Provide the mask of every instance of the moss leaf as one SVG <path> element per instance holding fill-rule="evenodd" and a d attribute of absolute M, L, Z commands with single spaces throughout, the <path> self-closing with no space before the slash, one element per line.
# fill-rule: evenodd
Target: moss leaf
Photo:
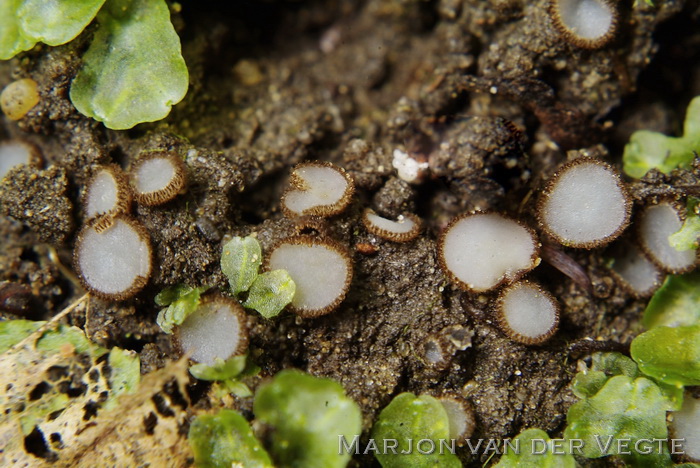
<path fill-rule="evenodd" d="M 71 100 L 79 112 L 104 123 L 106 127 L 113 129 L 128 129 L 139 123 L 159 120 L 167 116 L 172 106 L 182 100 L 188 88 L 188 72 L 181 51 L 180 41 L 170 21 L 169 8 L 164 0 L 107 0 L 97 16 L 99 27 L 89 48 L 85 54 L 83 66 L 74 79 L 70 91 Z"/>
<path fill-rule="evenodd" d="M 684 128 L 684 135 L 680 137 L 670 137 L 657 132 L 644 130 L 635 132 L 631 137 L 629 142 L 625 147 L 623 156 L 624 172 L 632 177 L 641 178 L 651 169 L 655 168 L 664 173 L 668 173 L 676 168 L 688 166 L 694 157 L 694 152 L 700 145 L 700 96 L 693 99 L 688 108 Z"/>
<path fill-rule="evenodd" d="M 216 358 L 216 362 L 213 366 L 209 366 L 199 363 L 190 367 L 190 372 L 196 379 L 211 381 L 221 381 L 238 376 L 246 368 L 247 354 L 240 356 L 235 356 L 225 361 L 220 358 Z"/>
<path fill-rule="evenodd" d="M 442 454 L 438 448 L 441 440 L 449 441 L 449 420 L 442 404 L 436 399 L 427 395 L 416 396 L 411 393 L 401 393 L 394 398 L 389 405 L 382 410 L 372 429 L 372 437 L 375 441 L 394 440 L 398 442 L 395 454 L 378 447 L 376 458 L 384 468 L 452 467 L 462 467 L 461 463 L 456 456 L 443 448 Z M 430 439 L 434 442 L 435 451 L 430 454 L 421 453 L 415 446 L 409 450 L 409 440 L 416 442 L 422 439 Z M 426 452 L 431 447 L 427 447 L 422 450 Z"/>
<path fill-rule="evenodd" d="M 106 0 L 57 0 L 53 1 L 39 0 L 23 0 L 17 12 L 24 36 L 49 45 L 54 46 L 66 43 L 78 36 L 82 31 L 93 19 Z"/>
<path fill-rule="evenodd" d="M 660 326 L 652 329 L 636 337 L 631 343 L 631 354 L 642 372 L 660 381 L 670 385 L 681 386 L 700 385 L 700 324 L 689 326 L 672 327 Z"/>
<path fill-rule="evenodd" d="M 221 259 L 221 269 L 228 279 L 233 293 L 238 294 L 249 289 L 257 277 L 260 266 L 262 262 L 262 251 L 259 243 L 252 235 L 244 238 L 240 237 L 234 237 L 227 243 L 223 247 Z"/>
<path fill-rule="evenodd" d="M 227 409 L 223 409 L 214 415 L 204 415 L 196 417 L 189 428 L 188 439 L 194 454 L 196 465 L 201 468 L 230 468 L 234 466 L 243 466 L 247 468 L 272 468 L 272 463 L 269 456 L 255 436 L 245 418 L 235 411 Z"/>
<path fill-rule="evenodd" d="M 23 0 L 2 0 L 0 3 L 0 60 L 8 60 L 20 52 L 31 49 L 37 42 L 29 38 L 23 34 L 18 11 L 22 7 Z"/>
<path fill-rule="evenodd" d="M 670 327 L 694 325 L 700 323 L 700 276 L 700 272 L 695 272 L 690 274 L 669 276 L 659 290 L 653 295 L 644 312 L 643 321 L 644 326 L 649 329 L 660 326 L 666 326 Z"/>
<path fill-rule="evenodd" d="M 264 273 L 256 278 L 251 287 L 249 293 L 248 298 L 244 304 L 245 307 L 254 309 L 259 312 L 262 316 L 268 319 L 278 315 L 292 300 L 296 290 L 296 286 L 290 275 L 284 270 L 276 270 Z"/>
<path fill-rule="evenodd" d="M 627 439 L 631 441 L 631 447 L 638 439 L 666 438 L 666 411 L 668 407 L 666 398 L 656 384 L 650 379 L 643 377 L 633 379 L 624 375 L 618 375 L 609 379 L 598 393 L 575 404 L 570 408 L 567 414 L 568 425 L 564 435 L 568 439 L 583 439 L 582 453 L 590 459 L 620 453 L 620 447 L 616 441 Z"/>
<path fill-rule="evenodd" d="M 178 285 L 164 290 L 156 296 L 155 301 L 158 305 L 168 305 L 167 309 L 162 309 L 157 316 L 156 321 L 163 331 L 168 334 L 172 333 L 174 327 L 182 324 L 187 317 L 196 310 L 200 303 L 201 294 L 206 291 L 209 287 L 194 288 L 184 285 Z"/>
<path fill-rule="evenodd" d="M 255 396 L 254 411 L 257 418 L 274 429 L 271 433 L 271 451 L 277 464 L 283 466 L 311 468 L 343 468 L 348 462 L 351 456 L 345 452 L 339 453 L 338 442 L 342 435 L 348 442 L 361 433 L 361 414 L 358 406 L 353 400 L 346 396 L 341 385 L 330 379 L 314 377 L 295 370 L 286 370 L 277 374 L 272 382 L 260 388 Z"/>
<path fill-rule="evenodd" d="M 512 451 L 506 451 L 495 468 L 575 468 L 576 464 L 572 455 L 564 452 L 564 446 L 560 445 L 555 448 L 550 438 L 546 432 L 540 429 L 527 429 L 519 434 L 512 442 L 519 448 L 518 452 Z"/>

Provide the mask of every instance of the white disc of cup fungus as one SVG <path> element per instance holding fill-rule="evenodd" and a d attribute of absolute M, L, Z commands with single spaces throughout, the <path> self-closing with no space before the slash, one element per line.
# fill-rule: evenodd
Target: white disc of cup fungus
<path fill-rule="evenodd" d="M 151 206 L 161 204 L 173 199 L 183 188 L 185 184 L 185 167 L 181 159 L 175 154 L 164 152 L 155 152 L 146 154 L 135 161 L 131 169 L 131 179 L 135 197 L 138 203 Z"/>
<path fill-rule="evenodd" d="M 627 244 L 623 253 L 615 257 L 612 270 L 616 275 L 633 294 L 639 297 L 645 297 L 651 295 L 662 283 L 664 275 L 643 253 L 635 244 Z"/>
<path fill-rule="evenodd" d="M 133 220 L 119 216 L 111 220 L 111 225 L 105 227 L 98 222 L 88 224 L 79 235 L 74 252 L 75 264 L 81 279 L 87 289 L 99 296 L 120 300 L 131 296 L 144 286 L 151 272 L 151 251 L 150 242 L 144 229 Z"/>
<path fill-rule="evenodd" d="M 399 242 L 407 242 L 416 238 L 420 231 L 421 226 L 420 219 L 411 214 L 402 215 L 395 221 L 379 216 L 371 210 L 366 210 L 363 217 L 363 223 L 369 232 L 384 239 Z"/>
<path fill-rule="evenodd" d="M 177 340 L 183 353 L 189 353 L 190 360 L 210 366 L 215 364 L 217 358 L 225 360 L 243 352 L 247 344 L 247 331 L 244 320 L 245 316 L 241 306 L 229 300 L 214 300 L 200 305 L 195 312 L 189 315 L 177 330 Z"/>
<path fill-rule="evenodd" d="M 555 332 L 558 325 L 558 306 L 554 298 L 537 285 L 523 281 L 510 286 L 501 293 L 498 302 L 499 322 L 504 331 L 514 340 L 527 344 L 535 344 L 543 342 Z"/>
<path fill-rule="evenodd" d="M 13 168 L 20 165 L 34 163 L 36 159 L 36 151 L 31 145 L 18 141 L 10 141 L 6 142 L 0 143 L 0 179 L 4 178 L 9 171 Z"/>
<path fill-rule="evenodd" d="M 539 220 L 545 231 L 563 245 L 578 248 L 591 248 L 606 244 L 619 235 L 629 223 L 630 211 L 630 199 L 617 173 L 607 164 L 591 158 L 581 158 L 566 165 L 552 178 L 545 191 L 538 207 Z"/>
<path fill-rule="evenodd" d="M 499 286 L 502 282 L 514 280 L 537 265 L 539 244 L 532 231 L 515 221 L 497 213 L 479 213 L 455 219 L 446 229 L 440 241 L 440 259 L 442 268 L 462 287 L 475 292 L 484 292 Z"/>
<path fill-rule="evenodd" d="M 282 206 L 285 212 L 291 216 L 311 215 L 324 216 L 330 216 L 341 212 L 349 204 L 354 188 L 353 182 L 343 169 L 329 163 L 315 162 L 298 164 L 293 170 L 290 180 L 291 187 L 284 195 L 282 199 Z"/>
<path fill-rule="evenodd" d="M 599 0 L 557 0 L 559 15 L 562 25 L 581 38 L 588 40 L 597 40 L 602 38 L 608 34 L 614 26 L 615 20 L 615 12 L 609 3 Z"/>
<path fill-rule="evenodd" d="M 268 270 L 282 269 L 287 271 L 296 285 L 296 291 L 291 303 L 292 309 L 299 315 L 303 317 L 312 317 L 322 315 L 329 312 L 342 302 L 349 287 L 352 277 L 352 269 L 350 257 L 336 245 L 326 241 L 301 237 L 284 240 L 272 250 L 267 263 Z"/>
<path fill-rule="evenodd" d="M 664 202 L 659 204 L 646 207 L 641 215 L 639 223 L 639 238 L 642 248 L 659 267 L 670 273 L 678 273 L 687 272 L 696 265 L 697 250 L 678 251 L 669 243 L 669 236 L 681 229 L 683 222 L 676 208 L 670 203 Z"/>
<path fill-rule="evenodd" d="M 682 407 L 679 411 L 671 413 L 673 416 L 673 420 L 671 424 L 672 433 L 674 439 L 685 439 L 681 444 L 681 450 L 686 456 L 696 462 L 700 462 L 700 399 L 693 398 L 690 394 L 686 393 Z"/>
<path fill-rule="evenodd" d="M 118 169 L 114 167 L 103 167 L 97 171 L 90 181 L 86 193 L 86 217 L 89 219 L 102 214 L 122 212 L 127 210 L 130 199 L 129 189 L 126 183 L 125 175 Z"/>
<path fill-rule="evenodd" d="M 449 424 L 449 434 L 451 439 L 462 441 L 469 438 L 473 433 L 476 423 L 473 412 L 469 404 L 458 401 L 450 397 L 440 397 L 438 399 L 447 413 Z"/>

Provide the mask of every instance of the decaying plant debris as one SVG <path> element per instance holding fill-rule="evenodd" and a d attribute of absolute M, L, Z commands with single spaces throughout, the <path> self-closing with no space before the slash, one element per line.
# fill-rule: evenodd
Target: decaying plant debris
<path fill-rule="evenodd" d="M 144 151 L 169 151 L 186 160 L 188 191 L 162 206 L 134 205 L 133 214 L 151 236 L 155 266 L 150 282 L 135 298 L 121 303 L 90 298 L 88 307 L 74 308 L 64 320 L 83 329 L 91 340 L 106 348 L 117 346 L 139 352 L 144 377 L 155 393 L 168 383 L 161 367 L 176 377 L 178 387 L 196 408 L 216 407 L 221 401 L 208 397 L 206 384 L 185 377 L 181 364 L 166 364 L 177 356 L 170 340 L 154 323 L 158 310 L 152 298 L 166 287 L 181 283 L 224 288 L 228 284 L 218 265 L 226 236 L 256 234 L 264 251 L 296 232 L 294 221 L 283 217 L 280 201 L 291 166 L 306 160 L 328 161 L 347 170 L 357 190 L 347 210 L 325 222 L 329 235 L 352 252 L 354 267 L 353 281 L 343 303 L 329 315 L 306 320 L 286 312 L 270 322 L 249 313 L 251 356 L 263 370 L 248 383 L 254 388 L 262 379 L 290 366 L 339 381 L 363 411 L 365 430 L 394 394 L 459 392 L 473 403 L 477 421 L 474 438 L 512 437 L 526 426 L 561 432 L 567 409 L 575 399 L 568 386 L 576 367 L 569 347 L 589 337 L 623 346 L 640 331 L 639 315 L 645 303 L 615 285 L 602 250 L 566 251 L 591 278 L 590 292 L 545 263 L 531 277 L 546 287 L 561 304 L 560 329 L 544 346 L 530 347 L 516 343 L 500 332 L 490 306 L 498 294 L 467 294 L 449 282 L 437 263 L 436 239 L 453 216 L 475 209 L 503 212 L 535 228 L 536 191 L 567 157 L 567 150 L 619 164 L 621 148 L 633 130 L 644 128 L 673 133 L 691 96 L 700 94 L 697 82 L 689 86 L 684 77 L 698 73 L 697 21 L 700 11 L 698 1 L 625 2 L 617 36 L 607 47 L 587 51 L 563 41 L 547 15 L 547 0 L 445 0 L 422 2 L 336 0 L 332 2 L 232 2 L 228 5 L 186 5 L 173 15 L 191 77 L 190 92 L 165 121 L 114 132 L 77 113 L 67 97 L 85 35 L 64 46 L 36 48 L 0 66 L 0 87 L 27 76 L 37 81 L 41 100 L 21 121 L 0 120 L 0 140 L 23 139 L 41 148 L 47 169 L 15 168 L 0 184 L 0 280 L 28 287 L 32 307 L 17 310 L 0 304 L 4 318 L 48 319 L 85 294 L 70 268 L 72 247 L 82 220 L 81 196 L 98 165 L 116 164 L 126 168 Z M 423 233 L 411 243 L 394 243 L 368 233 L 361 220 L 366 207 L 392 220 L 409 211 L 424 220 Z M 396 148 L 430 166 L 423 183 L 411 184 L 398 178 L 391 161 Z M 103 430 L 108 417 L 100 413 L 93 433 L 66 448 L 67 457 L 85 453 L 87 440 L 110 440 L 117 432 L 131 438 L 129 420 Z M 453 343 L 462 337 L 467 342 L 445 348 L 440 362 L 426 359 L 426 343 Z M 672 183 L 662 180 L 632 189 L 636 202 L 642 191 L 672 192 Z M 147 412 L 148 395 L 140 392 L 122 403 Z M 249 412 L 251 399 L 231 399 L 231 405 Z M 187 463 L 188 455 L 174 452 L 168 464 Z M 187 424 L 184 407 L 168 424 Z M 486 461 L 464 453 L 466 464 Z M 169 447 L 179 436 L 173 432 L 163 444 Z M 675 177 L 697 181 L 695 174 L 685 173 Z M 357 459 L 360 466 L 371 465 L 372 459 Z"/>

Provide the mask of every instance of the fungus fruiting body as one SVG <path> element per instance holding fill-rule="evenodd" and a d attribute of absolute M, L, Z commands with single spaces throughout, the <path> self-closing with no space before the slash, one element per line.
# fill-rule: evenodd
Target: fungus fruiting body
<path fill-rule="evenodd" d="M 421 220 L 411 213 L 402 215 L 395 221 L 379 216 L 373 211 L 368 209 L 364 212 L 362 220 L 365 227 L 370 233 L 387 240 L 398 242 L 408 242 L 416 238 L 420 232 L 421 226 Z"/>
<path fill-rule="evenodd" d="M 118 215 L 113 218 L 109 218 L 107 223 L 103 217 L 95 218 L 86 225 L 79 234 L 74 250 L 74 265 L 84 287 L 97 296 L 108 299 L 123 300 L 133 295 L 145 286 L 151 273 L 152 265 L 152 254 L 149 236 L 143 227 L 135 221 L 123 215 Z"/>
<path fill-rule="evenodd" d="M 36 81 L 30 78 L 25 78 L 10 83 L 0 94 L 0 107 L 7 117 L 11 120 L 18 120 L 25 116 L 39 101 L 39 96 Z"/>
<path fill-rule="evenodd" d="M 184 190 L 186 182 L 186 170 L 183 161 L 175 154 L 163 151 L 145 153 L 134 162 L 130 170 L 131 180 L 135 198 L 138 203 L 149 206 L 159 205 L 173 199 L 176 195 Z"/>
<path fill-rule="evenodd" d="M 543 343 L 555 333 L 559 323 L 559 306 L 554 298 L 537 284 L 525 281 L 521 281 L 509 286 L 501 292 L 496 305 L 498 322 L 502 330 L 513 340 L 528 345 Z"/>
<path fill-rule="evenodd" d="M 126 176 L 118 166 L 112 165 L 98 168 L 87 185 L 87 190 L 85 196 L 85 213 L 87 219 L 106 214 L 126 213 L 131 202 L 132 194 L 128 184 L 128 180 Z"/>
<path fill-rule="evenodd" d="M 539 222 L 544 231 L 562 245 L 578 248 L 592 248 L 607 244 L 621 234 L 628 225 L 631 212 L 631 201 L 626 189 L 617 172 L 608 164 L 593 158 L 579 158 L 564 165 L 550 180 L 539 201 L 537 211 Z"/>
<path fill-rule="evenodd" d="M 291 303 L 291 310 L 302 317 L 313 317 L 323 315 L 331 311 L 339 305 L 345 297 L 353 275 L 352 264 L 349 254 L 344 248 L 332 241 L 304 236 L 296 236 L 284 240 L 272 248 L 266 263 L 266 270 L 273 270 L 281 269 L 287 271 L 296 285 L 296 291 Z"/>
<path fill-rule="evenodd" d="M 209 366 L 215 365 L 218 359 L 225 361 L 234 356 L 244 353 L 248 343 L 248 335 L 245 312 L 242 307 L 237 301 L 221 297 L 205 299 L 197 309 L 186 318 L 176 331 L 176 340 L 182 352 L 188 354 L 191 360 Z"/>
<path fill-rule="evenodd" d="M 40 166 L 41 162 L 41 158 L 39 150 L 34 146 L 25 142 L 17 140 L 8 141 L 0 143 L 0 180 L 14 167 L 23 164 Z"/>
<path fill-rule="evenodd" d="M 682 407 L 679 411 L 672 413 L 673 419 L 670 427 L 674 439 L 683 439 L 680 451 L 689 459 L 694 462 L 700 462 L 700 399 L 692 397 L 690 394 L 686 394 L 683 403 Z"/>
<path fill-rule="evenodd" d="M 549 13 L 556 28 L 567 41 L 578 47 L 589 49 L 601 48 L 613 39 L 617 26 L 618 14 L 615 4 L 610 0 L 551 0 L 549 6 Z"/>
<path fill-rule="evenodd" d="M 453 220 L 444 231 L 439 242 L 439 258 L 442 268 L 454 282 L 464 289 L 475 292 L 482 292 L 490 290 L 504 283 L 513 281 L 539 264 L 539 244 L 533 231 L 518 222 L 497 213 L 475 213 L 461 216 Z"/>
<path fill-rule="evenodd" d="M 455 439 L 460 446 L 473 434 L 476 425 L 474 411 L 471 404 L 466 401 L 448 396 L 443 396 L 436 399 L 441 403 L 447 414 L 449 422 L 449 431 L 450 439 Z"/>
<path fill-rule="evenodd" d="M 697 250 L 678 251 L 669 243 L 669 236 L 680 230 L 683 224 L 683 208 L 672 202 L 662 202 L 655 205 L 647 206 L 641 214 L 639 222 L 639 239 L 642 249 L 657 266 L 667 272 L 676 274 L 687 272 L 693 269 L 697 260 Z"/>
<path fill-rule="evenodd" d="M 663 281 L 664 275 L 643 253 L 636 245 L 632 244 L 625 245 L 625 250 L 616 255 L 611 270 L 614 275 L 619 281 L 623 287 L 636 297 L 648 297 L 659 287 Z"/>
<path fill-rule="evenodd" d="M 291 217 L 309 215 L 328 217 L 342 212 L 350 202 L 354 189 L 354 183 L 348 174 L 341 168 L 329 163 L 319 162 L 300 163 L 293 169 L 290 179 L 290 187 L 282 197 L 282 208 L 287 216 Z"/>

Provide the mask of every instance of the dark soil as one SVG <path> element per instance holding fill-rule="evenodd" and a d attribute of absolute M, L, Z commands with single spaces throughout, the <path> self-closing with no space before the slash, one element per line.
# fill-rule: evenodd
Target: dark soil
<path fill-rule="evenodd" d="M 328 316 L 303 320 L 287 312 L 268 322 L 251 312 L 251 352 L 263 372 L 251 385 L 287 366 L 339 380 L 363 410 L 365 430 L 393 396 L 401 392 L 456 395 L 473 402 L 478 423 L 474 438 L 510 438 L 524 428 L 538 427 L 557 435 L 564 427 L 567 408 L 576 400 L 569 388 L 583 339 L 602 340 L 602 348 L 623 349 L 640 330 L 639 317 L 644 305 L 615 284 L 606 267 L 605 249 L 578 251 L 559 247 L 584 267 L 594 285 L 590 293 L 545 262 L 528 276 L 542 283 L 562 304 L 561 330 L 546 344 L 531 348 L 513 342 L 498 330 L 491 309 L 495 294 L 469 295 L 449 283 L 436 261 L 436 238 L 452 216 L 474 209 L 502 211 L 536 228 L 533 211 L 541 184 L 567 157 L 567 150 L 581 150 L 619 165 L 623 146 L 633 131 L 644 128 L 678 134 L 689 98 L 700 94 L 700 4 L 695 0 L 655 0 L 655 6 L 623 0 L 619 34 L 611 44 L 593 52 L 564 42 L 547 16 L 546 0 L 334 1 L 288 1 L 185 2 L 174 17 L 192 79 L 189 94 L 164 121 L 117 132 L 77 113 L 67 95 L 90 31 L 61 48 L 39 47 L 0 65 L 0 88 L 17 78 L 30 77 L 39 83 L 41 103 L 19 122 L 0 119 L 0 139 L 20 138 L 36 144 L 46 157 L 45 169 L 15 168 L 0 185 L 0 280 L 16 297 L 0 301 L 4 317 L 46 319 L 84 293 L 71 271 L 72 242 L 82 221 L 81 196 L 95 165 L 113 162 L 126 168 L 142 150 L 169 149 L 187 159 L 188 192 L 160 207 L 134 207 L 133 214 L 150 233 L 157 266 L 148 286 L 133 299 L 118 304 L 92 299 L 88 311 L 69 318 L 99 344 L 138 350 L 145 373 L 176 357 L 169 337 L 154 323 L 158 310 L 152 298 L 165 287 L 180 283 L 227 287 L 218 262 L 226 238 L 255 232 L 264 249 L 294 232 L 294 221 L 282 217 L 279 202 L 291 166 L 304 160 L 328 160 L 347 169 L 359 189 L 348 211 L 325 222 L 333 237 L 353 251 L 354 277 L 347 299 Z M 366 232 L 359 217 L 366 206 L 389 218 L 407 211 L 417 213 L 426 223 L 424 233 L 410 244 L 391 243 Z M 422 183 L 412 185 L 398 178 L 391 161 L 397 147 L 430 164 L 430 173 Z M 638 205 L 657 187 L 657 195 L 672 190 L 667 180 L 636 188 Z M 430 366 L 425 350 L 439 348 L 444 360 Z M 463 460 L 476 466 L 485 461 L 464 453 Z M 234 404 L 249 411 L 250 398 Z M 371 466 L 372 459 L 358 459 L 360 466 Z"/>

